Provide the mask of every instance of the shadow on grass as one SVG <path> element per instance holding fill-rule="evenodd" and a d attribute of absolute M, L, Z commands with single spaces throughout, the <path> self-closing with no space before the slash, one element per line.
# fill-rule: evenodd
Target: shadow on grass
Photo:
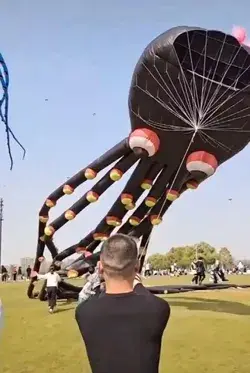
<path fill-rule="evenodd" d="M 57 308 L 56 313 L 58 313 L 70 311 L 76 308 L 73 306 L 66 308 Z"/>
<path fill-rule="evenodd" d="M 213 299 L 206 299 L 194 297 L 187 297 L 189 298 L 181 297 L 173 297 L 169 298 L 167 297 L 163 297 L 167 300 L 171 307 L 184 307 L 189 310 L 198 311 L 206 311 L 219 312 L 231 314 L 236 315 L 246 315 L 250 316 L 250 306 L 237 302 L 232 302 L 223 300 Z"/>
<path fill-rule="evenodd" d="M 72 299 L 66 300 L 60 300 L 62 299 L 58 300 L 57 301 L 58 306 L 73 304 L 76 304 L 77 300 Z"/>

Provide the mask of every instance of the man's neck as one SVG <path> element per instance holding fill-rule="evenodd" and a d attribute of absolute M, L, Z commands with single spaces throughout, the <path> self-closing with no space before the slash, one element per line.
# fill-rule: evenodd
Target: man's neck
<path fill-rule="evenodd" d="M 106 285 L 106 293 L 109 294 L 122 294 L 129 293 L 133 291 L 133 281 L 119 281 L 107 280 L 105 281 Z"/>

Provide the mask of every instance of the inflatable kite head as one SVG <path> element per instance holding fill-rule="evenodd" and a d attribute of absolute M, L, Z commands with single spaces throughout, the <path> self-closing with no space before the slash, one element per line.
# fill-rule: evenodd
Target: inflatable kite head
<path fill-rule="evenodd" d="M 39 218 L 39 229 L 35 268 L 38 271 L 45 246 L 50 250 L 54 263 L 60 264 L 63 259 L 75 253 L 81 253 L 80 257 L 67 269 L 70 273 L 79 276 L 88 271 L 89 266 L 96 264 L 99 259 L 101 243 L 115 232 L 128 234 L 139 239 L 139 257 L 142 268 L 153 227 L 161 223 L 164 215 L 170 206 L 189 189 L 195 190 L 205 179 L 214 175 L 219 166 L 239 152 L 249 143 L 250 137 L 250 48 L 243 44 L 246 34 L 238 29 L 236 37 L 222 32 L 194 27 L 183 26 L 174 28 L 160 35 L 147 46 L 136 65 L 132 79 L 129 95 L 129 110 L 131 122 L 131 131 L 129 136 L 68 180 L 47 197 L 40 211 Z M 137 164 L 126 185 L 107 213 L 93 229 L 79 242 L 60 252 L 56 247 L 53 240 L 56 232 L 69 221 L 73 220 L 85 208 L 98 201 L 109 187 L 120 180 L 131 167 Z M 66 211 L 52 222 L 48 222 L 50 210 L 62 196 L 73 193 L 76 188 L 85 181 L 93 180 L 100 171 L 110 167 L 101 179 L 88 189 L 84 195 Z M 90 252 L 90 256 L 85 256 L 83 252 Z"/>
<path fill-rule="evenodd" d="M 130 114 L 133 134 L 144 129 L 144 135 L 137 136 L 138 145 L 148 151 L 148 156 L 166 165 L 171 168 L 172 178 L 182 160 L 183 167 L 178 179 L 189 178 L 196 171 L 200 172 L 199 180 L 212 175 L 220 164 L 227 160 L 241 150 L 248 144 L 250 137 L 250 125 L 247 120 L 250 114 L 249 104 L 250 62 L 249 49 L 242 44 L 246 37 L 245 31 L 241 28 L 237 29 L 237 38 L 219 31 L 205 30 L 200 28 L 182 27 L 176 27 L 164 33 L 151 42 L 142 55 L 136 67 L 132 81 L 129 98 Z M 142 143 L 142 137 L 151 139 L 146 145 Z M 177 188 L 181 189 L 181 179 Z M 137 143 L 133 140 L 133 147 Z"/>

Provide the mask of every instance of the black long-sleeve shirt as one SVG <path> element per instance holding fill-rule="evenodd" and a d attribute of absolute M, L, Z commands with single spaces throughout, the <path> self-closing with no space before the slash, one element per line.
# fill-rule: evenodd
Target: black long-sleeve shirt
<path fill-rule="evenodd" d="M 198 274 L 202 274 L 205 273 L 205 265 L 203 260 L 197 260 L 196 263 L 196 269 Z"/>
<path fill-rule="evenodd" d="M 76 310 L 76 319 L 85 344 L 89 360 L 93 373 L 158 373 L 158 368 L 160 355 L 162 336 L 170 315 L 170 308 L 168 303 L 162 299 L 155 296 L 140 284 L 137 284 L 133 292 L 122 294 L 105 294 L 98 297 L 94 297 L 87 301 L 80 304 Z"/>

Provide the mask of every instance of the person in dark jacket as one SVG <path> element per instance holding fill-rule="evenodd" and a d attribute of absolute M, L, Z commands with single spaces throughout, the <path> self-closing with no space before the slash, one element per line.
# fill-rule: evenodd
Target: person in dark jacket
<path fill-rule="evenodd" d="M 5 266 L 3 264 L 1 267 L 2 278 L 1 276 L 2 282 L 7 282 L 8 276 L 8 272 Z"/>
<path fill-rule="evenodd" d="M 30 279 L 31 273 L 31 268 L 29 264 L 26 270 L 27 279 Z"/>
<path fill-rule="evenodd" d="M 202 257 L 199 257 L 197 261 L 195 263 L 195 274 L 192 280 L 192 282 L 196 284 L 197 285 L 202 285 L 202 283 L 204 280 L 206 276 L 205 273 L 205 266 L 204 261 Z"/>
<path fill-rule="evenodd" d="M 12 271 L 12 280 L 16 282 L 17 278 L 17 267 L 15 266 Z"/>
<path fill-rule="evenodd" d="M 85 302 L 81 302 L 76 309 L 76 320 L 86 347 L 92 373 L 158 373 L 158 369 L 161 349 L 162 336 L 170 316 L 170 307 L 166 301 L 150 293 L 141 283 L 136 274 L 139 267 L 137 259 L 138 255 L 137 246 L 133 238 L 120 234 L 115 234 L 103 243 L 100 259 L 100 275 L 104 277 L 106 287 L 105 292 L 97 296 L 92 296 Z"/>
<path fill-rule="evenodd" d="M 18 280 L 22 280 L 23 276 L 22 272 L 22 268 L 20 265 L 18 268 L 17 274 Z"/>

